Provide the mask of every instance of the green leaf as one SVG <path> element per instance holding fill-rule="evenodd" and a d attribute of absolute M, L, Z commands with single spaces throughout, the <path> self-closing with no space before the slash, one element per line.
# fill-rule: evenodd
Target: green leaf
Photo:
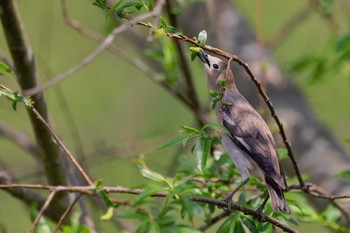
<path fill-rule="evenodd" d="M 207 32 L 204 30 L 203 30 L 198 34 L 198 38 L 197 40 L 200 45 L 204 46 L 206 42 L 207 38 Z"/>
<path fill-rule="evenodd" d="M 14 73 L 5 63 L 1 62 L 0 63 L 0 75 L 4 75 L 3 74 L 2 70 L 3 71 L 6 73 L 13 75 Z"/>
<path fill-rule="evenodd" d="M 232 138 L 231 134 L 230 133 L 227 128 L 223 125 L 215 122 L 209 122 L 205 124 L 202 128 L 202 130 L 204 130 L 210 127 L 211 128 L 217 128 L 222 130 L 228 135 Z"/>
<path fill-rule="evenodd" d="M 244 225 L 248 228 L 251 233 L 259 233 L 258 229 L 257 228 L 254 220 L 249 216 L 242 215 L 242 221 Z"/>
<path fill-rule="evenodd" d="M 150 227 L 149 232 L 156 233 L 161 233 L 161 230 L 159 224 L 155 221 L 150 221 Z"/>
<path fill-rule="evenodd" d="M 165 31 L 168 33 L 170 33 L 176 35 L 180 35 L 183 33 L 177 28 L 172 26 L 168 26 Z"/>
<path fill-rule="evenodd" d="M 195 128 L 187 126 L 181 126 L 181 128 L 182 128 L 184 132 L 189 133 L 193 133 L 198 135 L 199 136 L 206 136 L 201 131 Z"/>
<path fill-rule="evenodd" d="M 149 233 L 150 231 L 150 223 L 149 221 L 145 221 L 136 229 L 135 233 Z"/>
<path fill-rule="evenodd" d="M 197 168 L 202 172 L 204 171 L 209 153 L 210 153 L 211 143 L 211 139 L 209 138 L 207 138 L 203 137 L 205 138 L 200 138 L 196 144 L 195 145 L 193 153 L 194 154 L 197 165 Z"/>
<path fill-rule="evenodd" d="M 201 53 L 199 52 L 203 49 L 199 47 L 191 47 L 188 49 L 196 55 L 199 53 Z"/>
<path fill-rule="evenodd" d="M 193 202 L 189 200 L 187 196 L 182 196 L 181 195 L 180 200 L 182 204 L 182 207 L 180 213 L 182 218 L 184 218 L 186 213 L 187 213 L 191 222 L 193 219 L 194 202 L 193 204 Z"/>
<path fill-rule="evenodd" d="M 194 134 L 185 134 L 187 135 L 182 135 L 174 138 L 169 141 L 157 149 L 157 150 L 161 150 L 166 148 L 174 146 L 181 143 L 184 145 L 188 140 L 193 138 L 197 136 Z"/>
<path fill-rule="evenodd" d="M 138 167 L 143 177 L 158 182 L 167 184 L 169 188 L 173 189 L 172 185 L 171 181 L 170 181 L 160 174 L 149 169 L 146 165 L 144 161 L 144 157 L 143 155 L 139 155 L 141 156 L 136 160 L 136 164 Z"/>
<path fill-rule="evenodd" d="M 220 97 L 221 98 L 223 94 L 222 92 L 221 92 L 210 90 L 209 93 L 210 96 L 214 98 Z"/>
<path fill-rule="evenodd" d="M 107 0 L 95 0 L 93 3 L 93 5 L 97 6 L 102 9 L 106 9 L 107 4 Z"/>
<path fill-rule="evenodd" d="M 112 6 L 107 12 L 106 14 L 106 18 L 108 18 L 115 10 L 115 9 L 119 7 L 119 5 L 125 0 L 121 0 L 119 1 Z"/>
<path fill-rule="evenodd" d="M 168 24 L 165 18 L 161 16 L 159 18 L 159 27 L 162 28 L 167 29 L 168 28 Z"/>
<path fill-rule="evenodd" d="M 232 217 L 228 217 L 225 221 L 219 228 L 217 231 L 217 233 L 225 233 L 230 232 L 231 223 L 232 221 Z"/>
<path fill-rule="evenodd" d="M 345 170 L 347 171 L 343 171 L 337 174 L 336 173 L 336 177 L 342 178 L 345 179 L 350 180 L 350 170 Z"/>
<path fill-rule="evenodd" d="M 142 193 L 138 195 L 134 198 L 133 198 L 131 202 L 135 205 L 137 205 L 147 198 L 153 195 L 154 194 L 164 190 L 164 187 L 158 186 L 153 185 L 147 189 Z"/>
<path fill-rule="evenodd" d="M 194 61 L 197 56 L 197 54 L 195 53 L 191 53 L 191 61 Z"/>
<path fill-rule="evenodd" d="M 0 87 L 0 97 L 3 96 L 4 96 L 10 100 L 12 101 L 12 106 L 15 111 L 18 103 L 23 103 L 26 107 L 31 108 L 32 108 L 34 103 L 31 99 L 30 97 L 23 96 L 19 94 L 16 92 L 14 93 L 9 90 L 5 89 L 4 89 Z"/>
<path fill-rule="evenodd" d="M 217 82 L 221 87 L 226 88 L 227 84 L 227 83 L 226 79 L 221 79 L 223 80 L 217 80 Z"/>
<path fill-rule="evenodd" d="M 113 207 L 109 207 L 106 213 L 99 218 L 103 221 L 106 221 L 110 220 L 113 216 L 114 207 L 113 209 Z"/>
<path fill-rule="evenodd" d="M 111 207 L 113 206 L 113 202 L 111 201 L 106 191 L 102 190 L 103 191 L 100 191 L 101 196 L 103 200 L 107 206 Z"/>
<path fill-rule="evenodd" d="M 117 15 L 121 18 L 123 18 L 125 13 L 128 13 L 126 12 L 127 8 L 134 7 L 140 3 L 136 2 L 129 2 L 120 7 L 117 11 Z"/>
<path fill-rule="evenodd" d="M 236 233 L 245 233 L 244 229 L 240 220 L 238 220 L 234 222 L 234 230 L 231 232 Z"/>

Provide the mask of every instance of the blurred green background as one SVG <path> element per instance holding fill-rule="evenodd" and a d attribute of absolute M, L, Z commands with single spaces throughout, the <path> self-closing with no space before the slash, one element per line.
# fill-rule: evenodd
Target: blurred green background
<path fill-rule="evenodd" d="M 68 110 L 60 105 L 58 87 L 65 97 L 81 138 L 88 169 L 93 178 L 102 178 L 105 185 L 134 187 L 144 181 L 133 162 L 139 154 L 145 154 L 148 165 L 158 172 L 166 174 L 169 169 L 168 165 L 175 155 L 173 149 L 157 151 L 158 147 L 178 133 L 181 125 L 193 125 L 192 115 L 185 107 L 166 92 L 154 84 L 142 73 L 125 61 L 105 50 L 90 64 L 57 87 L 44 91 L 52 124 L 68 147 L 74 151 L 75 138 L 71 137 L 71 128 L 64 117 Z M 86 38 L 65 24 L 63 20 L 59 1 L 36 0 L 32 1 L 20 0 L 18 2 L 25 28 L 35 55 L 40 79 L 44 82 L 65 71 L 77 63 L 95 49 L 96 43 Z M 310 82 L 309 73 L 305 72 L 290 76 L 293 80 L 306 94 L 320 120 L 331 129 L 334 134 L 341 142 L 350 137 L 350 114 L 349 67 L 331 76 L 326 76 L 314 83 Z M 316 11 L 292 33 L 281 46 L 271 52 L 282 67 L 287 73 L 292 64 L 309 55 L 330 55 L 329 44 L 334 33 L 326 25 L 327 23 Z M 42 181 L 38 172 L 39 165 L 26 152 L 21 150 L 12 142 L 0 137 L 0 160 L 13 172 L 17 175 L 18 182 L 27 183 L 36 183 Z M 262 2 L 262 35 L 267 41 L 293 15 L 305 5 L 305 0 L 287 1 L 270 0 Z M 93 6 L 90 0 L 68 1 L 69 15 L 90 29 L 104 35 L 108 34 L 114 23 L 105 19 L 104 12 Z M 0 192 L 0 224 L 5 224 L 8 232 L 25 232 L 30 225 L 29 216 L 24 210 L 25 206 L 4 192 Z M 33 138 L 29 120 L 23 106 L 19 106 L 15 113 L 12 109 L 8 100 L 1 98 L 0 103 L 0 122 L 20 131 Z M 349 1 L 338 1 L 333 4 L 332 11 L 340 24 L 338 31 L 346 33 L 349 25 Z M 236 0 L 235 3 L 254 28 L 256 24 L 257 1 Z M 200 63 L 195 61 L 192 65 L 202 104 L 209 100 Z M 121 35 L 114 43 L 132 54 L 139 53 Z M 18 86 L 13 78 L 1 78 L 1 83 L 14 90 L 19 90 Z M 4 38 L 2 28 L 0 34 L 0 50 L 8 57 L 9 53 Z M 109 223 L 100 223 L 108 228 Z M 188 36 L 195 36 L 199 30 Z M 350 148 L 344 143 L 348 153 Z"/>

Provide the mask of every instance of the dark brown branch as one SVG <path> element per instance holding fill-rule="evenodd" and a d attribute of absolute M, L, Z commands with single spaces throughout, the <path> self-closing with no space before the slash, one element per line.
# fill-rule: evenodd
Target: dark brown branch
<path fill-rule="evenodd" d="M 35 65 L 34 56 L 27 40 L 22 21 L 21 20 L 16 1 L 12 0 L 4 0 L 0 2 L 0 17 L 9 50 L 11 54 L 15 70 L 16 77 L 19 84 L 23 90 L 35 87 L 38 83 L 37 70 L 36 72 Z M 59 148 L 52 139 L 50 133 L 45 126 L 40 123 L 32 112 L 29 109 L 28 112 L 34 131 L 37 142 L 41 150 L 41 159 L 48 182 L 53 185 L 66 185 L 66 180 L 65 173 L 61 165 L 60 152 Z M 46 104 L 42 92 L 38 92 L 31 97 L 35 103 L 35 107 L 48 123 L 48 113 Z M 67 202 L 67 198 L 66 194 L 62 193 L 56 196 L 55 205 L 59 205 Z"/>
<path fill-rule="evenodd" d="M 22 188 L 26 188 L 44 190 L 48 190 L 51 192 L 75 192 L 90 195 L 96 195 L 94 191 L 96 187 L 92 186 L 48 186 L 42 185 L 20 184 L 10 184 L 8 185 L 0 185 L 0 189 Z M 144 190 L 140 189 L 131 189 L 119 186 L 115 187 L 108 187 L 106 186 L 101 188 L 108 193 L 123 193 L 137 195 L 143 194 Z M 225 201 L 221 201 L 210 198 L 198 196 L 193 196 L 191 195 L 187 197 L 192 201 L 214 205 L 220 208 L 227 207 L 227 203 Z M 269 216 L 263 215 L 267 222 L 269 222 L 285 231 L 294 233 L 299 232 L 282 222 L 274 218 Z M 232 203 L 232 210 L 240 211 L 247 215 L 250 215 L 254 217 L 261 217 L 261 213 L 257 211 L 241 206 Z M 151 196 L 154 197 L 167 197 L 168 193 L 166 192 L 158 192 Z"/>
<path fill-rule="evenodd" d="M 28 206 L 34 205 L 32 204 L 34 203 L 38 204 L 37 205 L 39 209 L 40 208 L 44 205 L 45 201 L 45 198 L 39 194 L 30 189 L 20 187 L 16 187 L 18 188 L 6 189 L 4 190 L 12 196 L 18 199 L 23 203 Z M 60 217 L 60 213 L 64 213 L 64 208 L 62 207 L 58 207 L 62 209 L 56 209 L 58 208 L 54 206 L 50 206 L 45 213 L 45 216 L 55 221 L 58 221 Z M 15 178 L 9 174 L 4 171 L 0 171 L 0 185 L 9 185 L 13 183 L 15 183 Z"/>

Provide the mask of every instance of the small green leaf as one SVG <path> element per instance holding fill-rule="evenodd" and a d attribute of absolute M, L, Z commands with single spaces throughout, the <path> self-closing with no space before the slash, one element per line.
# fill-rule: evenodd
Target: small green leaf
<path fill-rule="evenodd" d="M 168 27 L 168 24 L 165 18 L 161 16 L 159 18 L 159 27 L 165 29 L 169 28 Z"/>
<path fill-rule="evenodd" d="M 236 233 L 245 233 L 245 231 L 240 220 L 238 220 L 234 222 L 234 228 L 233 232 Z"/>
<path fill-rule="evenodd" d="M 168 26 L 165 31 L 168 33 L 170 33 L 176 35 L 180 35 L 183 33 L 177 28 L 172 26 Z"/>
<path fill-rule="evenodd" d="M 147 198 L 153 195 L 154 194 L 164 190 L 164 187 L 158 186 L 151 186 L 142 193 L 138 195 L 134 198 L 133 198 L 131 202 L 135 205 L 137 205 Z"/>
<path fill-rule="evenodd" d="M 146 233 L 150 232 L 150 222 L 148 221 L 143 221 L 143 223 L 136 229 L 135 233 Z"/>
<path fill-rule="evenodd" d="M 198 135 L 199 136 L 204 136 L 203 132 L 202 132 L 199 130 L 195 128 L 187 126 L 181 126 L 181 128 L 182 128 L 184 132 L 189 133 L 194 133 Z"/>
<path fill-rule="evenodd" d="M 189 50 L 194 53 L 197 54 L 201 52 L 199 51 L 203 50 L 199 47 L 190 47 Z"/>
<path fill-rule="evenodd" d="M 189 218 L 192 222 L 193 218 L 194 203 L 193 202 L 189 200 L 187 196 L 180 196 L 180 200 L 182 204 L 182 207 L 180 213 L 182 218 L 184 218 L 186 213 L 188 214 Z"/>
<path fill-rule="evenodd" d="M 159 38 L 165 35 L 166 35 L 164 28 L 158 28 L 154 30 L 153 29 L 153 34 L 155 38 Z"/>
<path fill-rule="evenodd" d="M 102 9 L 106 9 L 107 0 L 95 0 L 93 3 L 93 5 L 97 6 Z"/>
<path fill-rule="evenodd" d="M 106 213 L 99 218 L 103 221 L 107 221 L 110 220 L 113 216 L 113 212 L 114 208 L 113 207 L 109 207 Z"/>
<path fill-rule="evenodd" d="M 183 135 L 176 137 L 172 139 L 168 142 L 157 149 L 157 150 L 161 150 L 166 148 L 174 146 L 181 143 L 184 145 L 189 139 L 196 137 L 196 135 L 192 134 Z"/>
<path fill-rule="evenodd" d="M 224 94 L 221 92 L 210 90 L 209 93 L 210 96 L 214 98 L 218 97 L 222 98 L 220 97 Z"/>
<path fill-rule="evenodd" d="M 127 13 L 127 8 L 134 7 L 140 3 L 137 2 L 129 2 L 127 3 L 122 6 L 117 10 L 117 14 L 120 18 L 124 18 L 124 14 Z"/>
<path fill-rule="evenodd" d="M 195 53 L 191 53 L 191 61 L 194 61 L 197 56 L 197 54 Z"/>
<path fill-rule="evenodd" d="M 107 206 L 111 207 L 113 206 L 113 202 L 111 201 L 106 191 L 102 190 L 103 191 L 100 191 L 101 196 L 103 200 Z"/>
<path fill-rule="evenodd" d="M 196 144 L 195 145 L 193 153 L 194 154 L 197 166 L 198 169 L 202 172 L 204 171 L 209 153 L 210 153 L 211 143 L 211 139 L 209 138 L 200 138 Z"/>
<path fill-rule="evenodd" d="M 220 79 L 222 80 L 217 80 L 217 82 L 221 87 L 226 88 L 227 84 L 227 83 L 226 79 Z"/>
<path fill-rule="evenodd" d="M 1 62 L 0 63 L 0 75 L 4 75 L 3 74 L 2 70 L 3 71 L 6 73 L 13 75 L 14 73 L 5 63 Z"/>
<path fill-rule="evenodd" d="M 115 4 L 108 10 L 106 14 L 106 18 L 108 18 L 115 10 L 115 9 L 119 7 L 119 5 L 125 0 L 121 0 L 119 1 Z"/>
<path fill-rule="evenodd" d="M 154 221 L 151 220 L 150 223 L 150 227 L 149 232 L 156 233 L 161 233 L 161 230 L 159 225 L 158 222 Z"/>
<path fill-rule="evenodd" d="M 244 225 L 248 228 L 251 233 L 259 233 L 258 229 L 257 228 L 254 220 L 249 216 L 242 215 L 242 221 Z"/>
<path fill-rule="evenodd" d="M 204 30 L 202 30 L 198 35 L 198 39 L 197 39 L 199 44 L 203 46 L 205 45 L 207 38 L 207 32 Z"/>
<path fill-rule="evenodd" d="M 138 167 L 143 177 L 144 177 L 151 180 L 158 182 L 163 182 L 168 183 L 168 182 L 165 177 L 160 174 L 149 169 L 146 165 L 144 161 L 144 157 L 143 155 L 139 155 L 141 156 L 136 160 L 136 164 Z"/>
<path fill-rule="evenodd" d="M 343 171 L 337 174 L 336 173 L 336 177 L 342 178 L 345 179 L 350 180 L 350 170 L 345 170 L 347 171 Z"/>

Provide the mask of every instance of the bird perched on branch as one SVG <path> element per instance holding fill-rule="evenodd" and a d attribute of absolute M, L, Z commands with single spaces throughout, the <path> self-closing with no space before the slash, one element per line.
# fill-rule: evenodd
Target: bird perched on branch
<path fill-rule="evenodd" d="M 258 210 L 262 211 L 269 197 L 271 198 L 272 209 L 275 211 L 284 211 L 290 214 L 290 210 L 285 200 L 284 193 L 286 186 L 282 171 L 279 162 L 279 158 L 275 142 L 267 125 L 263 119 L 241 94 L 236 87 L 233 73 L 230 68 L 226 73 L 227 63 L 216 57 L 209 55 L 202 50 L 197 54 L 204 64 L 207 75 L 207 80 L 209 89 L 221 98 L 217 103 L 215 109 L 218 122 L 222 124 L 228 130 L 221 133 L 221 140 L 224 147 L 231 157 L 237 169 L 240 171 L 242 178 L 241 184 L 224 199 L 228 203 L 229 209 L 233 196 L 243 185 L 247 183 L 251 174 L 260 179 L 267 185 L 268 195 Z"/>

